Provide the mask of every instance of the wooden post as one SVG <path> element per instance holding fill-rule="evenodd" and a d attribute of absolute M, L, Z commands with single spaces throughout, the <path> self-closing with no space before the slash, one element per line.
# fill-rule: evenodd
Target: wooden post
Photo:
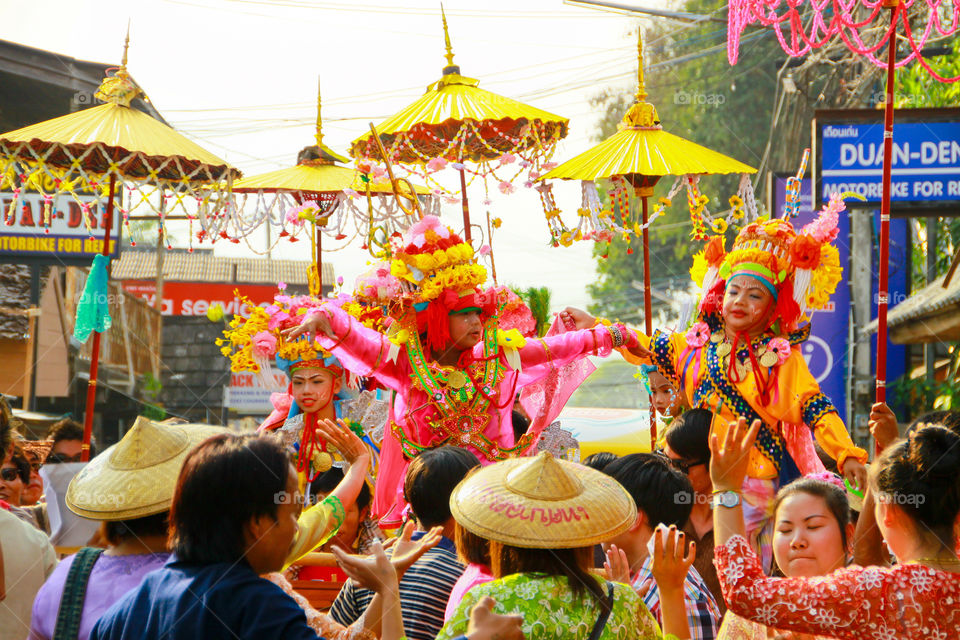
<path fill-rule="evenodd" d="M 166 250 L 164 242 L 162 221 L 165 213 L 165 200 L 162 187 L 159 191 L 160 197 L 158 232 L 156 259 L 155 288 L 155 307 L 159 313 L 154 330 L 154 342 L 151 346 L 151 356 L 152 372 L 155 379 L 159 381 L 162 344 L 162 332 L 163 322 L 162 317 L 163 307 L 164 275 L 163 271 Z"/>
<path fill-rule="evenodd" d="M 25 360 L 23 400 L 21 408 L 25 411 L 33 410 L 32 406 L 34 398 L 33 390 L 36 344 L 37 319 L 40 314 L 40 309 L 36 307 L 31 307 L 26 311 L 28 327 L 28 335 L 26 349 Z"/>
<path fill-rule="evenodd" d="M 465 169 L 461 168 L 459 171 L 461 187 L 463 221 L 464 223 L 464 239 L 467 244 L 471 244 L 471 232 L 469 210 L 466 181 L 465 176 Z"/>
<path fill-rule="evenodd" d="M 101 336 L 100 332 L 94 331 L 91 355 L 84 421 L 84 434 L 81 453 L 81 461 L 85 462 L 89 461 L 96 393 Z M 110 242 L 113 220 L 112 222 L 114 204 L 116 177 L 111 173 L 109 185 L 107 208 L 105 216 L 105 223 L 104 240 L 102 254 L 106 256 L 110 254 Z"/>

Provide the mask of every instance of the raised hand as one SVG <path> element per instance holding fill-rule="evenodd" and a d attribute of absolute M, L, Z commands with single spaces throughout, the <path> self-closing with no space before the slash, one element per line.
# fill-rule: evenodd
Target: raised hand
<path fill-rule="evenodd" d="M 899 437 L 899 433 L 896 416 L 886 403 L 881 402 L 873 405 L 869 414 L 868 425 L 871 434 L 874 438 L 880 451 L 884 449 L 895 440 Z"/>
<path fill-rule="evenodd" d="M 695 544 L 691 542 L 685 551 L 685 535 L 677 530 L 673 524 L 667 531 L 661 525 L 654 531 L 654 546 L 651 570 L 658 587 L 660 596 L 662 627 L 664 637 L 689 638 L 690 634 L 684 599 L 684 581 L 696 555 Z"/>
<path fill-rule="evenodd" d="M 344 421 L 338 419 L 336 423 L 327 419 L 322 419 L 317 421 L 317 430 L 325 440 L 333 445 L 341 454 L 346 461 L 352 465 L 362 460 L 362 464 L 369 465 L 370 457 L 369 451 L 364 443 L 350 428 Z"/>
<path fill-rule="evenodd" d="M 755 441 L 761 425 L 760 420 L 755 420 L 748 428 L 745 417 L 740 417 L 737 422 L 730 422 L 722 443 L 715 432 L 711 428 L 710 439 L 711 458 L 710 465 L 710 475 L 715 492 L 731 490 L 740 491 L 747 474 L 750 453 Z"/>
<path fill-rule="evenodd" d="M 321 333 L 329 337 L 334 337 L 334 332 L 329 317 L 326 312 L 318 311 L 306 314 L 299 325 L 282 330 L 281 334 L 290 341 L 302 335 L 307 334 L 313 342 Z"/>
<path fill-rule="evenodd" d="M 396 571 L 384 552 L 382 545 L 377 541 L 372 544 L 372 553 L 369 557 L 349 554 L 337 547 L 332 547 L 332 552 L 344 572 L 360 586 L 378 593 L 382 594 L 386 591 L 396 591 L 398 587 L 398 579 Z"/>
<path fill-rule="evenodd" d="M 684 582 L 696 555 L 696 547 L 695 542 L 690 542 L 685 551 L 685 535 L 682 531 L 678 531 L 675 526 L 671 526 L 668 531 L 659 526 L 654 533 L 654 549 L 651 570 L 660 590 L 669 589 L 676 589 L 682 591 Z"/>
<path fill-rule="evenodd" d="M 611 544 L 605 553 L 606 559 L 604 566 L 607 575 L 607 579 L 613 582 L 618 582 L 631 585 L 630 568 L 625 552 L 615 545 Z"/>
<path fill-rule="evenodd" d="M 519 615 L 502 615 L 493 613 L 494 600 L 489 597 L 484 597 L 472 609 L 466 635 L 469 640 L 522 640 L 524 636 L 522 628 L 523 617 Z"/>
<path fill-rule="evenodd" d="M 430 530 L 416 542 L 412 541 L 412 535 L 415 529 L 414 521 L 408 521 L 404 526 L 399 536 L 390 542 L 394 550 L 390 560 L 400 578 L 409 567 L 422 557 L 424 553 L 436 546 L 442 539 L 443 526 L 434 527 Z"/>

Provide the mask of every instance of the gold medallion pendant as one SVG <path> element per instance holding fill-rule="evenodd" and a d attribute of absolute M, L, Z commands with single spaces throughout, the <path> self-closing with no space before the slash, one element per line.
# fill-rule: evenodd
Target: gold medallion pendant
<path fill-rule="evenodd" d="M 732 346 L 729 342 L 725 342 L 718 345 L 716 349 L 716 352 L 719 358 L 724 358 L 732 352 Z"/>
<path fill-rule="evenodd" d="M 448 375 L 446 381 L 447 386 L 454 389 L 461 389 L 467 384 L 467 376 L 461 370 L 453 370 Z"/>
<path fill-rule="evenodd" d="M 765 367 L 772 367 L 778 363 L 778 358 L 776 354 L 771 351 L 767 351 L 761 355 L 759 359 L 760 364 Z"/>
<path fill-rule="evenodd" d="M 329 453 L 322 451 L 317 451 L 313 453 L 311 461 L 311 466 L 318 472 L 322 473 L 328 471 L 332 466 L 333 462 L 333 458 Z"/>

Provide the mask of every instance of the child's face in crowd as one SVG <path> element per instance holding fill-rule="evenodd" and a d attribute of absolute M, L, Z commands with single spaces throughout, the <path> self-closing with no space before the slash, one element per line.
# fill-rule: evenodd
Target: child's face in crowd
<path fill-rule="evenodd" d="M 448 327 L 451 346 L 455 349 L 461 351 L 472 349 L 483 338 L 483 326 L 479 310 L 468 310 L 457 313 L 448 314 Z"/>
<path fill-rule="evenodd" d="M 846 559 L 840 525 L 823 498 L 802 492 L 797 492 L 782 500 L 775 515 L 775 529 L 773 539 L 773 552 L 778 565 L 787 577 L 810 577 L 828 574 L 843 566 Z"/>
<path fill-rule="evenodd" d="M 340 389 L 340 381 L 334 377 L 333 373 L 326 369 L 316 368 L 307 368 L 294 371 L 291 378 L 292 394 L 295 401 L 304 413 L 315 413 L 329 405 L 333 397 Z"/>
<path fill-rule="evenodd" d="M 648 373 L 648 378 L 651 395 L 651 400 L 654 407 L 658 414 L 662 416 L 673 417 L 679 415 L 682 404 L 682 399 L 673 386 L 659 371 L 652 371 Z"/>
<path fill-rule="evenodd" d="M 731 279 L 727 284 L 724 297 L 722 311 L 723 319 L 728 329 L 736 333 L 744 332 L 751 335 L 758 335 L 766 329 L 773 305 L 773 297 L 767 288 L 756 279 L 745 275 L 738 275 Z"/>

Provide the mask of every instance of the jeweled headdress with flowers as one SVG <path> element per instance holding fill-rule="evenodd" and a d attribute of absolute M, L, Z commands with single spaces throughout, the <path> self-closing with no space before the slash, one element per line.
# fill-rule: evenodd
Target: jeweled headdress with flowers
<path fill-rule="evenodd" d="M 700 313 L 704 315 L 720 312 L 726 282 L 736 275 L 750 275 L 765 285 L 777 302 L 771 323 L 779 321 L 781 332 L 792 331 L 808 312 L 825 308 L 842 277 L 839 253 L 833 243 L 838 233 L 838 215 L 846 208 L 840 195 L 834 194 L 815 220 L 798 230 L 786 219 L 758 220 L 747 225 L 740 231 L 730 251 L 725 251 L 722 235 L 712 237 L 703 251 L 695 255 L 691 275 L 701 289 Z"/>
<path fill-rule="evenodd" d="M 357 387 L 357 378 L 342 368 L 336 358 L 322 349 L 305 335 L 291 341 L 281 334 L 284 329 L 297 326 L 308 312 L 321 306 L 321 301 L 307 296 L 290 296 L 283 294 L 276 295 L 273 304 L 263 307 L 254 305 L 249 299 L 236 293 L 250 315 L 246 318 L 239 314 L 235 315 L 223 333 L 225 337 L 216 339 L 223 355 L 231 359 L 231 372 L 250 371 L 258 375 L 264 387 L 270 388 L 276 385 L 267 378 L 272 360 L 277 368 L 289 375 L 299 368 L 321 368 L 329 370 L 341 380 L 342 394 Z"/>
<path fill-rule="evenodd" d="M 493 293 L 479 290 L 487 278 L 486 268 L 478 263 L 472 246 L 461 239 L 459 235 L 435 216 L 426 216 L 401 234 L 395 234 L 390 240 L 391 263 L 390 274 L 400 282 L 401 294 L 396 300 L 402 304 L 391 305 L 391 316 L 400 311 L 399 317 L 412 318 L 402 310 L 405 305 L 412 305 L 415 314 L 417 334 L 426 332 L 430 348 L 436 350 L 444 349 L 449 338 L 447 317 L 450 313 L 469 308 L 478 308 L 486 318 L 496 314 L 497 299 Z M 413 329 L 412 325 L 394 328 L 399 332 Z"/>
<path fill-rule="evenodd" d="M 391 274 L 416 286 L 415 295 L 417 302 L 427 302 L 437 299 L 447 289 L 458 291 L 477 288 L 487 280 L 486 268 L 477 263 L 472 246 L 464 241 L 449 227 L 444 224 L 435 216 L 426 216 L 413 225 L 400 237 L 394 237 L 391 241 L 392 255 Z"/>

